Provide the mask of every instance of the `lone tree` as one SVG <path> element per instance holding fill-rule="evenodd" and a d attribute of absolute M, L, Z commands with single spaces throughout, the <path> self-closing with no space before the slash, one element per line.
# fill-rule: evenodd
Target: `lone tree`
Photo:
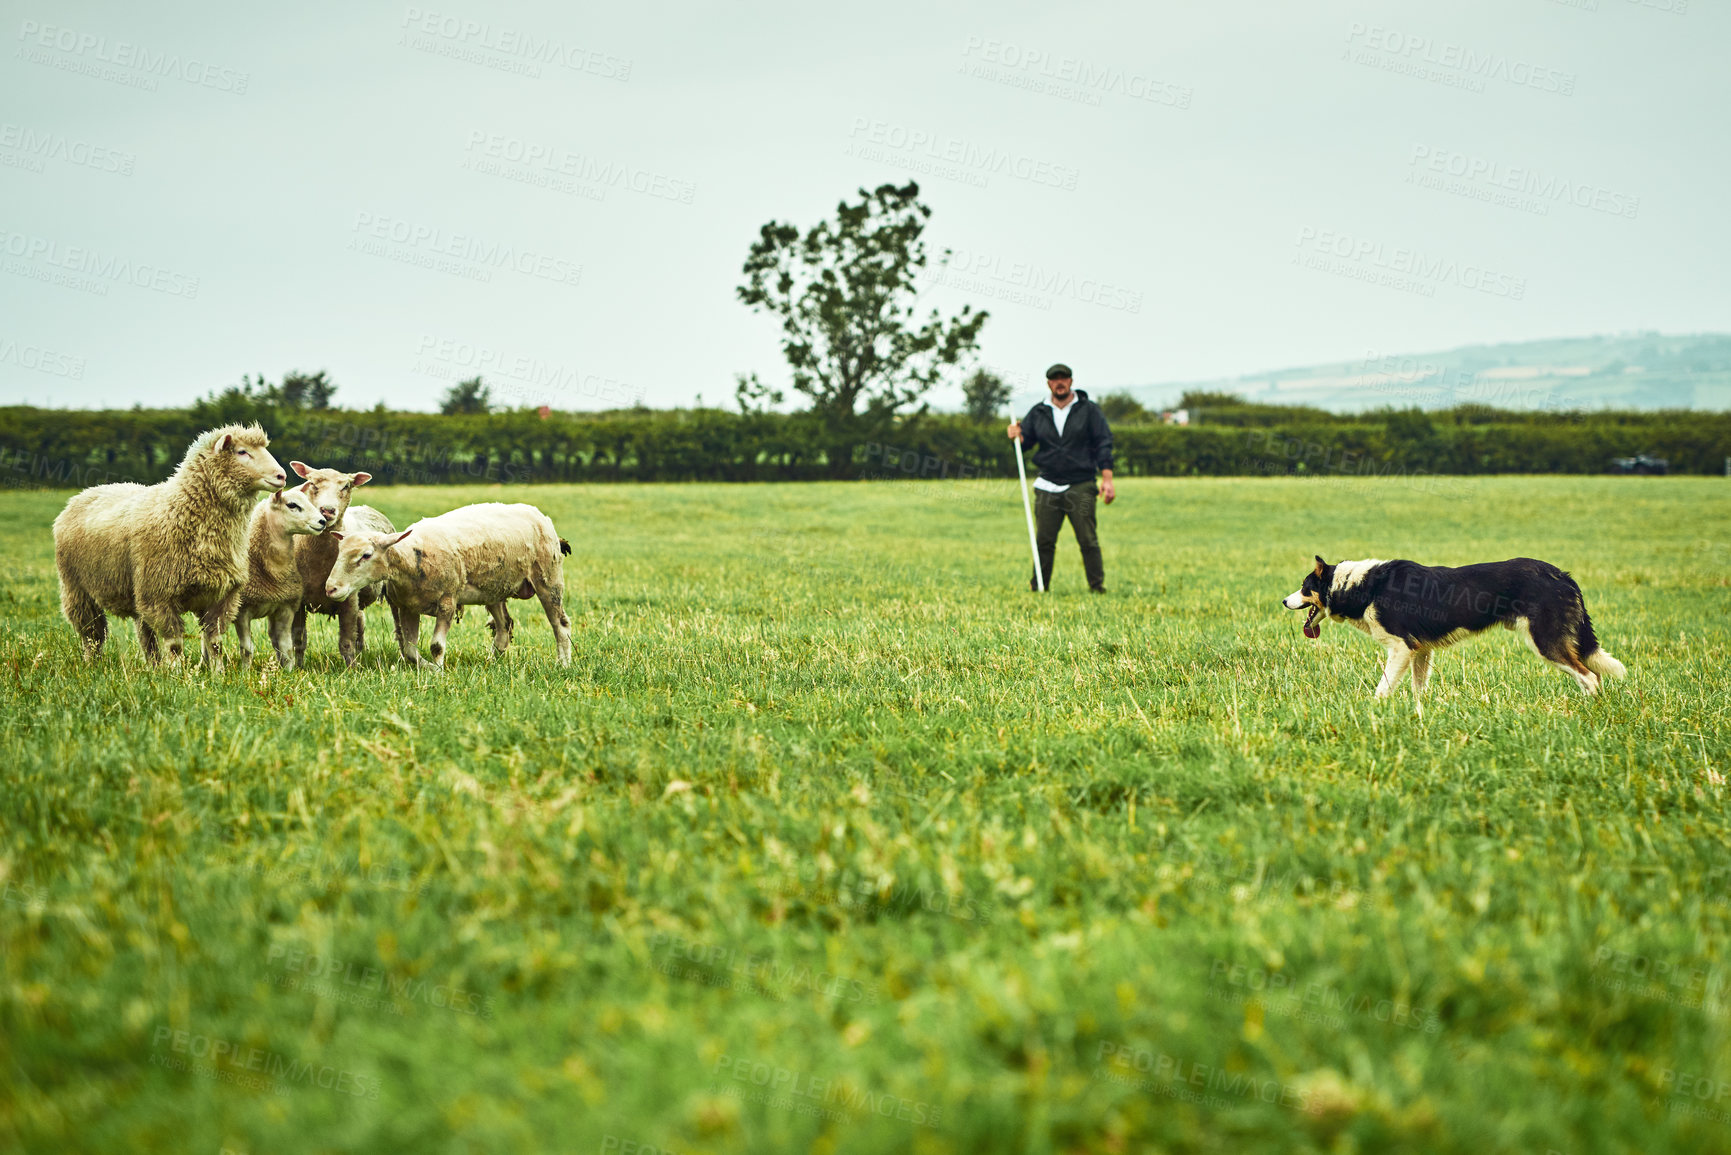
<path fill-rule="evenodd" d="M 964 306 L 959 316 L 945 320 L 935 308 L 922 323 L 916 315 L 916 276 L 929 263 L 922 235 L 932 211 L 918 200 L 919 186 L 912 182 L 901 188 L 887 183 L 870 192 L 860 188 L 857 203 L 840 202 L 833 220 L 823 220 L 802 235 L 793 224 L 771 221 L 763 226 L 743 268 L 745 280 L 736 292 L 743 304 L 780 320 L 783 352 L 792 371 L 792 388 L 812 399 L 811 409 L 833 433 L 857 430 L 862 414 L 873 424 L 884 422 L 937 385 L 944 371 L 974 353 L 987 313 Z M 839 474 L 848 463 L 830 458 Z"/>
<path fill-rule="evenodd" d="M 447 391 L 441 403 L 441 413 L 446 415 L 463 414 L 484 414 L 490 412 L 492 405 L 491 390 L 484 385 L 480 376 L 458 382 Z"/>
<path fill-rule="evenodd" d="M 1142 403 L 1127 391 L 1115 391 L 1105 394 L 1099 401 L 1100 410 L 1112 424 L 1140 424 L 1149 422 L 1154 418 Z"/>
<path fill-rule="evenodd" d="M 981 369 L 976 371 L 962 384 L 966 413 L 975 422 L 988 423 L 1001 416 L 1011 397 L 1011 389 L 999 376 L 987 370 Z"/>
<path fill-rule="evenodd" d="M 284 407 L 311 410 L 328 410 L 331 406 L 331 401 L 337 387 L 328 378 L 327 371 L 321 369 L 316 375 L 293 371 L 285 375 L 280 386 L 275 387 Z"/>
<path fill-rule="evenodd" d="M 315 374 L 292 371 L 286 374 L 280 384 L 271 384 L 262 372 L 256 376 L 244 375 L 239 386 L 232 385 L 198 400 L 192 408 L 193 417 L 204 424 L 225 424 L 235 422 L 273 422 L 281 410 L 328 410 L 337 388 L 324 369 Z"/>

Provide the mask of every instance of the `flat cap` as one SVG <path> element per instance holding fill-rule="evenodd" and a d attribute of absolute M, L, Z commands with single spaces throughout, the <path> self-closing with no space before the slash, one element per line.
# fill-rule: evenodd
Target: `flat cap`
<path fill-rule="evenodd" d="M 1060 378 L 1071 378 L 1073 375 L 1070 367 L 1062 363 L 1055 363 L 1047 370 L 1045 375 L 1048 380 Z"/>

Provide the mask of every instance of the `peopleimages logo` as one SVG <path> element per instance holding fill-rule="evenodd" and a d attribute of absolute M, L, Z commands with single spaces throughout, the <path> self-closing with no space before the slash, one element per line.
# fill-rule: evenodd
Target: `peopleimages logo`
<path fill-rule="evenodd" d="M 955 166 L 963 173 L 979 177 L 1003 175 L 1069 191 L 1076 189 L 1079 174 L 1078 169 L 1010 150 L 987 146 L 933 130 L 863 117 L 854 117 L 849 134 L 866 158 L 895 163 L 897 154 Z M 877 146 L 875 156 L 868 146 Z"/>
<path fill-rule="evenodd" d="M 1097 64 L 1083 58 L 1047 52 L 992 38 L 968 36 L 961 56 L 992 67 L 973 75 L 1056 95 L 1066 95 L 1063 85 L 1074 85 L 1087 104 L 1100 104 L 1099 94 L 1110 94 L 1181 109 L 1189 109 L 1193 93 L 1189 87 L 1156 78 L 1152 74 Z M 1049 81 L 1051 85 L 1016 85 L 1010 78 L 1018 75 Z"/>
<path fill-rule="evenodd" d="M 105 65 L 142 74 L 132 86 L 154 91 L 156 78 L 177 79 L 192 84 L 238 95 L 245 95 L 251 74 L 166 51 L 157 51 L 124 40 L 111 43 L 107 37 L 24 19 L 17 37 L 28 50 L 47 49 L 61 54 L 61 59 L 54 59 L 45 52 L 21 51 L 20 55 L 34 62 L 118 80 L 95 66 Z"/>
<path fill-rule="evenodd" d="M 1725 977 L 1710 968 L 1616 949 L 1606 944 L 1596 948 L 1593 960 L 1594 985 L 1624 987 L 1662 991 L 1667 988 L 1674 988 L 1698 1001 L 1705 997 L 1709 1003 L 1720 1003 L 1727 991 Z"/>
<path fill-rule="evenodd" d="M 270 967 L 299 976 L 302 980 L 322 980 L 334 990 L 348 989 L 427 1005 L 487 1019 L 493 1018 L 494 1000 L 475 992 L 405 976 L 388 974 L 380 967 L 303 951 L 272 943 L 268 951 L 267 963 Z M 310 993 L 323 993 L 315 988 Z"/>
<path fill-rule="evenodd" d="M 852 1114 L 873 1115 L 916 1125 L 937 1127 L 941 1125 L 941 1107 L 884 1092 L 874 1092 L 845 1085 L 836 1079 L 819 1077 L 759 1061 L 721 1055 L 713 1070 L 719 1092 L 835 1121 L 844 1121 Z M 757 1088 L 757 1095 L 750 1095 L 745 1088 Z"/>
<path fill-rule="evenodd" d="M 1561 411 L 1580 407 L 1581 400 L 1558 389 L 1554 384 L 1534 385 L 1519 379 L 1500 379 L 1491 375 L 1494 371 L 1478 372 L 1429 361 L 1422 362 L 1409 355 L 1387 355 L 1368 349 L 1356 375 L 1346 380 L 1351 386 L 1431 406 L 1447 407 L 1467 403 L 1479 403 L 1501 407 L 1519 407 Z"/>
<path fill-rule="evenodd" d="M 281 1093 L 289 1085 L 313 1086 L 358 1098 L 376 1100 L 381 1096 L 379 1079 L 326 1065 L 295 1060 L 264 1048 L 161 1025 L 154 1032 L 152 1063 L 158 1066 Z"/>
<path fill-rule="evenodd" d="M 1561 95 L 1574 95 L 1576 74 L 1525 61 L 1379 25 L 1353 22 L 1350 26 L 1344 58 L 1356 63 L 1483 92 L 1485 81 L 1499 81 Z"/>
<path fill-rule="evenodd" d="M 0 884 L 0 903 L 11 906 L 26 907 L 33 904 L 45 904 L 47 900 L 47 892 L 45 888 L 27 883 L 19 883 L 15 884 L 9 879 Z M 4 465 L 7 454 L 5 450 L 0 450 L 0 465 Z"/>
<path fill-rule="evenodd" d="M 1677 1071 L 1673 1068 L 1662 1068 L 1659 1072 L 1661 1086 L 1669 1089 L 1670 1097 L 1667 1110 L 1721 1123 L 1731 1122 L 1731 1083 L 1706 1076 Z"/>
<path fill-rule="evenodd" d="M 456 233 L 400 218 L 361 211 L 357 212 L 348 249 L 484 281 L 491 281 L 491 270 L 506 269 L 556 283 L 576 286 L 580 283 L 583 267 L 580 263 L 464 233 Z"/>
<path fill-rule="evenodd" d="M 561 147 L 473 129 L 469 134 L 466 148 L 473 161 L 497 161 L 554 177 L 561 177 L 602 188 L 622 188 L 644 195 L 686 204 L 693 203 L 695 183 L 629 165 L 608 161 Z M 509 176 L 508 172 L 501 171 L 497 174 Z"/>
<path fill-rule="evenodd" d="M 875 1002 L 878 997 L 877 985 L 811 968 L 805 964 L 784 965 L 773 957 L 748 954 L 718 944 L 695 942 L 659 930 L 651 937 L 651 950 L 666 956 L 658 971 L 671 977 L 691 978 L 706 985 L 756 991 L 780 998 L 791 992 L 815 993 L 849 1002 Z"/>
<path fill-rule="evenodd" d="M 1294 263 L 1394 287 L 1433 294 L 1435 284 L 1447 284 L 1512 300 L 1524 300 L 1527 279 L 1451 258 L 1432 256 L 1412 248 L 1386 245 L 1382 242 L 1339 231 L 1302 226 L 1295 243 L 1301 250 Z"/>
<path fill-rule="evenodd" d="M 65 245 L 53 239 L 8 230 L 0 226 L 0 254 L 84 277 L 95 278 L 94 285 L 105 293 L 103 282 L 129 284 L 136 287 L 191 299 L 198 296 L 199 279 L 155 265 L 133 261 L 128 258 L 83 246 Z M 28 266 L 7 270 L 28 275 Z"/>
<path fill-rule="evenodd" d="M 416 34 L 418 39 L 406 41 L 408 47 L 468 59 L 463 52 L 440 51 L 441 48 L 474 50 L 496 54 L 527 66 L 546 64 L 621 82 L 629 80 L 633 61 L 520 29 L 409 6 L 399 25 L 409 34 Z"/>
<path fill-rule="evenodd" d="M 965 277 L 977 277 L 1041 295 L 1066 298 L 1081 303 L 1132 313 L 1139 313 L 1143 298 L 1143 293 L 1094 278 L 1079 277 L 1061 270 L 1045 268 L 1032 262 L 1005 258 L 999 254 L 957 247 L 941 271 Z"/>
<path fill-rule="evenodd" d="M 1500 191 L 1519 195 L 1507 199 L 1509 207 L 1525 207 L 1519 196 L 1532 198 L 1540 215 L 1548 215 L 1548 203 L 1565 203 L 1584 209 L 1632 219 L 1636 218 L 1640 199 L 1587 182 L 1577 182 L 1527 166 L 1516 166 L 1435 146 L 1416 144 L 1409 158 L 1408 182 L 1445 191 L 1461 191 L 1441 181 L 1445 176 L 1486 193 Z"/>
<path fill-rule="evenodd" d="M 1300 983 L 1284 973 L 1216 958 L 1212 963 L 1209 975 L 1211 988 L 1230 988 L 1250 993 L 1253 998 L 1266 999 L 1277 1010 L 1325 1015 L 1334 1012 L 1372 1018 L 1381 1023 L 1434 1034 L 1441 1030 L 1441 1021 L 1435 1012 L 1397 999 L 1381 998 L 1345 991 L 1331 985 L 1313 981 Z M 1332 1022 L 1338 1025 L 1343 1021 L 1335 1017 Z"/>
<path fill-rule="evenodd" d="M 1308 1092 L 1302 1087 L 1240 1071 L 1231 1071 L 1219 1066 L 1170 1056 L 1162 1051 L 1103 1040 L 1097 1048 L 1095 1078 L 1210 1106 L 1225 1107 L 1229 1102 L 1208 1092 L 1219 1092 L 1301 1111 L 1311 1110 Z M 1153 1076 L 1148 1080 L 1132 1080 L 1130 1072 Z"/>
<path fill-rule="evenodd" d="M 417 371 L 443 379 L 486 374 L 497 392 L 509 394 L 527 402 L 552 404 L 578 398 L 619 405 L 640 404 L 646 393 L 641 386 L 530 355 L 477 343 L 422 334 L 417 349 Z M 496 377 L 503 377 L 516 385 L 498 382 Z"/>
<path fill-rule="evenodd" d="M 86 365 L 85 358 L 56 351 L 38 345 L 23 343 L 11 338 L 0 336 L 0 364 L 9 364 L 51 375 L 73 379 L 82 379 Z"/>
<path fill-rule="evenodd" d="M 7 122 L 0 124 L 0 149 L 8 150 L 30 160 L 34 171 L 42 171 L 42 162 L 52 160 L 125 176 L 132 175 L 136 160 L 134 154 L 58 134 Z"/>

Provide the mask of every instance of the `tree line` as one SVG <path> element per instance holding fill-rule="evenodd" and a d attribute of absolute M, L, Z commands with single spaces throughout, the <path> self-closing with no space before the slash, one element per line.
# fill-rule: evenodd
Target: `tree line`
<path fill-rule="evenodd" d="M 1000 416 L 927 412 L 847 427 L 814 412 L 631 409 L 589 413 L 513 411 L 457 414 L 299 407 L 230 397 L 182 409 L 62 410 L 18 406 L 0 409 L 0 486 L 76 487 L 126 479 L 150 484 L 167 478 L 198 431 L 231 421 L 257 421 L 268 430 L 278 459 L 372 473 L 381 484 L 466 484 L 546 482 L 757 481 L 1014 477 L 1016 470 Z M 1110 398 L 1119 476 L 1363 476 L 1518 473 L 1604 473 L 1614 457 L 1645 453 L 1667 458 L 1674 473 L 1718 474 L 1731 454 L 1731 414 L 1691 411 L 1522 412 L 1470 406 L 1444 411 L 1390 410 L 1350 415 L 1278 406 L 1180 402 L 1201 415 L 1201 425 L 1164 425 L 1126 398 Z"/>

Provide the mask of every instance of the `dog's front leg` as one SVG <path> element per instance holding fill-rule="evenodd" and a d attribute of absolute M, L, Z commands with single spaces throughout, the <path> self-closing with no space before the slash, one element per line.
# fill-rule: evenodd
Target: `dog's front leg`
<path fill-rule="evenodd" d="M 1380 699 L 1387 697 L 1403 674 L 1407 671 L 1414 653 L 1401 641 L 1395 641 L 1390 644 L 1384 672 L 1375 692 L 1375 698 Z"/>
<path fill-rule="evenodd" d="M 1427 685 L 1433 652 L 1427 649 L 1416 652 L 1413 656 L 1410 669 L 1416 714 L 1423 716 L 1422 695 Z"/>

